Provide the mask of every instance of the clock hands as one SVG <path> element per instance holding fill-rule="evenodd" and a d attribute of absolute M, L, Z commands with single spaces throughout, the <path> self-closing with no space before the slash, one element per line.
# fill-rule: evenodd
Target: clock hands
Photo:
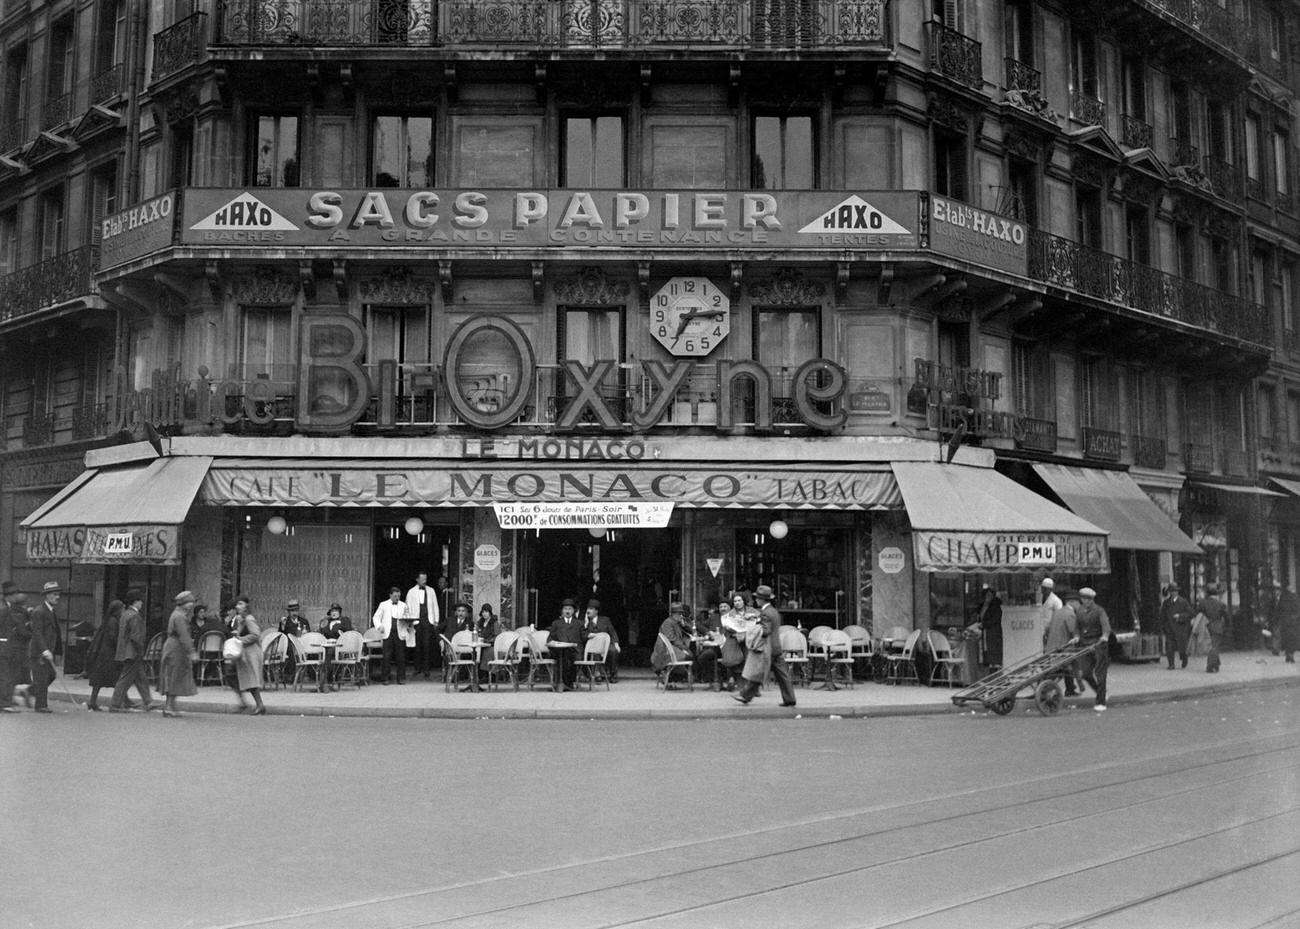
<path fill-rule="evenodd" d="M 722 319 L 725 314 L 719 310 L 704 308 L 706 309 L 691 309 L 678 317 L 678 324 L 673 341 L 674 346 L 682 337 L 691 320 L 698 318 L 705 318 Z"/>

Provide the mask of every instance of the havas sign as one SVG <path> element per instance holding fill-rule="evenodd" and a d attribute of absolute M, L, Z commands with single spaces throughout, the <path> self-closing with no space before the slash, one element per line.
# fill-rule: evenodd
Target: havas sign
<path fill-rule="evenodd" d="M 508 317 L 489 315 L 474 317 L 459 325 L 448 342 L 441 367 L 399 380 L 399 365 L 394 359 L 366 363 L 367 336 L 359 321 L 345 313 L 309 313 L 300 322 L 300 357 L 295 381 L 209 379 L 203 369 L 198 380 L 182 380 L 176 370 L 156 372 L 150 389 L 130 390 L 126 371 L 120 368 L 110 406 L 111 429 L 132 429 L 146 422 L 159 426 L 248 422 L 264 425 L 291 414 L 298 431 L 316 434 L 345 434 L 373 406 L 378 426 L 396 426 L 399 383 L 407 396 L 433 393 L 444 398 L 463 423 L 489 432 L 516 423 L 527 410 L 554 399 L 563 403 L 553 426 L 557 433 L 594 428 L 607 432 L 644 432 L 667 418 L 677 393 L 688 388 L 695 361 L 641 361 L 641 378 L 652 398 L 645 407 L 625 412 L 610 397 L 626 374 L 615 360 L 597 360 L 589 365 L 570 359 L 561 364 L 553 397 L 537 397 L 537 365 L 528 336 Z M 832 361 L 814 357 L 798 367 L 787 388 L 798 418 L 808 427 L 822 431 L 838 429 L 847 417 L 840 404 L 848 384 L 844 369 Z M 754 360 L 716 362 L 717 430 L 731 430 L 739 385 L 749 384 L 753 394 L 755 428 L 763 432 L 773 426 L 773 379 L 770 371 Z M 503 387 L 488 408 L 465 385 L 484 379 L 484 347 L 487 343 L 500 361 Z"/>

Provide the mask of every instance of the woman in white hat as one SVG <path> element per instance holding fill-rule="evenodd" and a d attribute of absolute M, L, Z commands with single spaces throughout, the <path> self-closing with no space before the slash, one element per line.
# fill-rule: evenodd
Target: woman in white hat
<path fill-rule="evenodd" d="M 196 597 L 192 591 L 184 590 L 176 596 L 174 609 L 169 618 L 160 662 L 159 691 L 165 695 L 163 717 L 181 716 L 176 706 L 177 697 L 195 695 L 197 691 L 193 674 L 194 644 L 190 631 L 190 615 L 194 608 Z"/>

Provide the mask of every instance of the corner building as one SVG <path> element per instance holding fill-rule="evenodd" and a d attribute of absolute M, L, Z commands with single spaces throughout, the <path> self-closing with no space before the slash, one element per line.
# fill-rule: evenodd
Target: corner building
<path fill-rule="evenodd" d="M 989 583 L 1006 603 L 1007 659 L 1037 648 L 1033 607 L 1043 575 L 1096 587 L 1134 654 L 1150 654 L 1161 583 L 1224 581 L 1234 611 L 1251 615 L 1261 586 L 1283 569 L 1289 459 L 1260 472 L 1258 383 L 1287 392 L 1297 217 L 1290 135 L 1293 3 L 1136 0 L 1077 5 L 989 0 L 241 0 L 192 6 L 7 0 L 0 28 L 0 337 L 5 363 L 0 503 L 9 573 L 28 587 L 53 573 L 73 586 L 70 621 L 88 618 L 130 583 L 146 585 L 155 613 L 184 585 L 213 605 L 246 591 L 265 620 L 295 595 L 313 622 L 337 599 L 355 619 L 421 569 L 447 578 L 447 602 L 492 603 L 508 624 L 548 623 L 564 597 L 598 595 L 634 651 L 647 652 L 672 599 L 705 609 L 730 589 L 771 583 L 788 617 L 807 626 L 961 626 Z"/>

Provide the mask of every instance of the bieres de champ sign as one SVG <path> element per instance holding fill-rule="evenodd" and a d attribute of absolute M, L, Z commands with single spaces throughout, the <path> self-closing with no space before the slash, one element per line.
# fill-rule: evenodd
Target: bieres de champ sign
<path fill-rule="evenodd" d="M 921 200 L 918 192 L 774 191 L 503 189 L 374 190 L 220 189 L 190 188 L 184 192 L 180 244 L 200 246 L 270 245 L 274 246 L 397 247 L 497 246 L 540 247 L 612 247 L 831 248 L 911 249 L 920 246 Z"/>

